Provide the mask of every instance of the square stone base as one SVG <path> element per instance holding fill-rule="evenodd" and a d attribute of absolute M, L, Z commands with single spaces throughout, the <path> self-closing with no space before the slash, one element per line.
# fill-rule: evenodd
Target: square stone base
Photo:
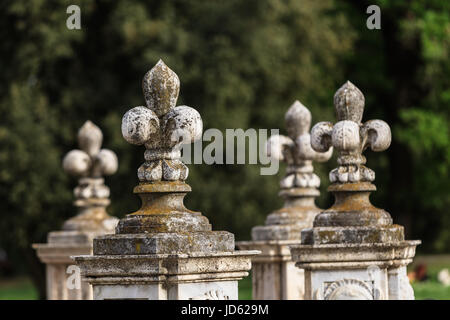
<path fill-rule="evenodd" d="M 94 285 L 94 296 L 96 300 L 125 300 L 129 299 L 136 300 L 238 300 L 238 281 L 217 281 L 215 282 L 208 282 L 186 283 L 172 284 L 166 287 L 163 283 L 149 284 L 137 284 L 123 285 L 105 284 Z"/>
<path fill-rule="evenodd" d="M 290 247 L 296 266 L 305 270 L 305 299 L 322 300 L 414 300 L 414 293 L 406 273 L 406 267 L 412 260 L 415 254 L 415 248 L 421 241 L 402 241 L 394 243 L 348 244 L 300 245 Z"/>
<path fill-rule="evenodd" d="M 78 256 L 74 257 L 81 270 L 83 278 L 94 287 L 94 299 L 117 299 L 124 300 L 131 299 L 154 300 L 219 300 L 238 299 L 238 281 L 247 275 L 251 267 L 251 257 L 260 252 L 256 251 L 236 251 L 230 252 L 175 254 L 109 255 Z"/>
<path fill-rule="evenodd" d="M 69 257 L 76 255 L 87 255 L 92 254 L 92 238 L 95 234 L 88 234 L 76 231 L 60 231 L 48 233 L 48 243 L 42 244 L 33 244 L 33 248 L 36 249 L 38 256 L 42 263 L 46 263 L 46 291 L 48 300 L 92 300 L 93 297 L 92 286 L 88 283 L 82 280 L 79 270 L 76 266 L 75 261 Z M 68 269 L 70 265 L 75 267 Z"/>
<path fill-rule="evenodd" d="M 292 261 L 289 246 L 299 244 L 300 240 L 269 240 L 267 241 L 254 241 L 238 242 L 237 246 L 241 249 L 247 250 L 252 249 L 261 251 L 261 254 L 256 256 L 252 259 L 252 277 L 253 299 L 258 300 L 302 300 L 304 297 L 304 270 L 295 267 L 295 263 Z"/>

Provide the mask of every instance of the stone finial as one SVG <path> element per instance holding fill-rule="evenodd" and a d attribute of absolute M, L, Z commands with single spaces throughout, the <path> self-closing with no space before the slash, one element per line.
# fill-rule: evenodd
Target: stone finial
<path fill-rule="evenodd" d="M 187 226 L 193 218 L 192 212 L 184 207 L 183 199 L 187 192 L 191 191 L 190 186 L 184 182 L 188 175 L 188 168 L 181 160 L 181 145 L 194 142 L 202 137 L 203 126 L 201 116 L 195 109 L 187 106 L 176 106 L 180 85 L 179 77 L 160 59 L 155 66 L 145 74 L 142 84 L 146 106 L 135 107 L 125 113 L 122 119 L 122 135 L 127 142 L 137 145 L 144 145 L 146 149 L 144 155 L 145 161 L 138 169 L 138 178 L 140 182 L 133 190 L 142 198 L 142 207 L 135 213 L 128 215 L 119 222 L 116 230 L 116 234 L 131 233 L 161 232 L 169 230 L 181 233 L 184 229 L 189 230 Z M 206 229 L 208 225 L 207 219 L 200 215 L 193 220 Z"/>
<path fill-rule="evenodd" d="M 371 182 L 375 180 L 375 172 L 364 166 L 366 159 L 362 154 L 368 146 L 374 151 L 383 151 L 387 149 L 391 142 L 391 133 L 389 125 L 381 120 L 371 120 L 361 124 L 364 107 L 364 96 L 360 90 L 348 80 L 335 94 L 334 101 L 338 122 L 334 125 L 329 122 L 321 122 L 315 125 L 311 131 L 311 145 L 313 149 L 319 152 L 324 152 L 333 147 L 338 151 L 338 167 L 330 172 L 329 178 L 332 183 Z"/>
<path fill-rule="evenodd" d="M 109 198 L 110 192 L 109 188 L 104 184 L 103 176 L 114 174 L 117 170 L 118 166 L 118 160 L 116 154 L 112 151 L 108 149 L 101 149 L 103 135 L 100 129 L 90 121 L 86 121 L 80 129 L 78 133 L 78 143 L 81 150 L 77 149 L 73 150 L 66 154 L 63 160 L 63 169 L 71 175 L 79 178 L 79 185 L 74 189 L 75 201 L 75 205 L 81 208 L 79 215 L 67 221 L 64 225 L 64 229 L 68 230 L 76 229 L 93 229 L 97 227 L 93 221 L 102 222 L 102 228 L 113 229 L 117 220 L 107 215 L 105 208 L 110 202 Z M 111 226 L 106 226 L 107 221 L 111 221 Z"/>
<path fill-rule="evenodd" d="M 96 199 L 107 199 L 110 193 L 109 188 L 103 184 L 102 176 L 111 175 L 117 171 L 118 165 L 117 155 L 113 151 L 106 149 L 101 149 L 103 135 L 100 129 L 90 121 L 86 121 L 80 129 L 78 133 L 78 142 L 81 150 L 73 150 L 66 154 L 63 160 L 63 169 L 68 173 L 76 177 L 80 177 L 79 184 L 74 191 L 77 200 Z"/>
<path fill-rule="evenodd" d="M 309 129 L 311 125 L 311 112 L 297 100 L 291 106 L 285 115 L 285 119 L 288 136 L 280 135 L 271 136 L 267 142 L 267 154 L 272 157 L 281 161 L 285 161 L 288 165 L 286 175 L 280 182 L 281 188 L 318 188 L 320 185 L 320 179 L 313 171 L 312 161 L 323 162 L 327 161 L 332 156 L 332 148 L 322 151 L 317 152 L 311 148 Z"/>
<path fill-rule="evenodd" d="M 311 145 L 314 150 L 324 152 L 333 146 L 338 152 L 338 167 L 332 170 L 329 175 L 332 183 L 327 189 L 334 194 L 335 202 L 329 209 L 323 211 L 314 218 L 314 229 L 310 232 L 306 231 L 302 233 L 302 240 L 304 244 L 314 240 L 308 239 L 323 227 L 340 227 L 351 228 L 344 232 L 340 229 L 334 233 L 324 233 L 313 241 L 343 242 L 381 242 L 404 239 L 402 227 L 392 225 L 392 219 L 389 213 L 382 209 L 376 208 L 370 203 L 369 194 L 377 188 L 371 183 L 375 178 L 375 173 L 370 169 L 364 166 L 366 159 L 362 154 L 366 148 L 370 147 L 373 151 L 383 151 L 389 147 L 391 140 L 391 134 L 389 126 L 382 120 L 371 120 L 364 123 L 361 122 L 364 108 L 364 96 L 356 86 L 348 81 L 335 93 L 334 102 L 338 122 L 334 124 L 327 122 L 320 122 L 311 129 Z"/>
<path fill-rule="evenodd" d="M 139 106 L 129 110 L 122 118 L 122 135 L 128 143 L 139 145 L 143 145 L 147 148 L 144 155 L 145 161 L 138 170 L 138 177 L 141 182 L 186 180 L 189 170 L 180 159 L 181 154 L 180 149 L 181 144 L 192 143 L 201 138 L 203 127 L 201 116 L 195 109 L 187 106 L 175 106 L 178 97 L 180 82 L 178 76 L 160 59 L 151 70 L 145 74 L 142 85 L 146 106 Z"/>
<path fill-rule="evenodd" d="M 331 146 L 338 150 L 338 167 L 330 172 L 331 185 L 327 189 L 334 195 L 335 201 L 331 207 L 321 212 L 314 218 L 313 227 L 301 231 L 301 244 L 290 246 L 290 252 L 296 267 L 304 269 L 305 298 L 320 300 L 347 300 L 351 299 L 386 300 L 414 299 L 413 291 L 407 280 L 406 267 L 415 255 L 415 248 L 421 241 L 405 241 L 404 228 L 394 223 L 388 212 L 371 204 L 369 195 L 377 189 L 372 182 L 375 178 L 375 172 L 364 166 L 366 159 L 362 154 L 368 146 L 374 151 L 382 151 L 387 149 L 391 142 L 391 134 L 389 126 L 381 120 L 373 120 L 362 123 L 364 104 L 364 96 L 356 86 L 348 81 L 335 93 L 334 100 L 338 122 L 334 124 L 327 122 L 318 123 L 311 131 L 311 145 L 317 151 L 327 151 Z"/>
<path fill-rule="evenodd" d="M 279 195 L 285 199 L 283 207 L 269 214 L 266 219 L 265 226 L 257 226 L 252 229 L 252 240 L 291 240 L 300 239 L 300 230 L 311 227 L 315 216 L 321 211 L 316 206 L 314 200 L 319 194 L 320 179 L 313 171 L 313 161 L 323 162 L 328 160 L 332 154 L 332 148 L 325 152 L 317 152 L 311 148 L 309 131 L 311 123 L 311 114 L 309 110 L 296 100 L 286 112 L 285 119 L 288 136 L 276 135 L 271 136 L 267 142 L 266 147 L 268 156 L 287 163 L 286 175 L 280 182 L 281 191 Z"/>
<path fill-rule="evenodd" d="M 180 161 L 180 144 L 193 142 L 202 136 L 202 121 L 198 111 L 186 106 L 175 106 L 179 90 L 179 80 L 176 74 L 160 60 L 144 77 L 143 86 L 146 106 L 137 107 L 127 111 L 122 120 L 122 134 L 129 143 L 145 146 L 145 162 L 138 170 L 139 183 L 132 191 L 141 198 L 142 206 L 136 211 L 128 214 L 119 221 L 115 230 L 115 234 L 96 237 L 93 242 L 93 254 L 75 257 L 76 262 L 80 266 L 82 277 L 93 285 L 95 299 L 125 299 L 178 300 L 218 298 L 223 299 L 237 299 L 237 281 L 247 274 L 251 267 L 250 257 L 260 252 L 250 251 L 235 251 L 234 235 L 224 231 L 212 231 L 212 227 L 207 218 L 198 212 L 187 209 L 183 202 L 185 195 L 192 190 L 185 180 L 188 174 L 187 167 Z"/>

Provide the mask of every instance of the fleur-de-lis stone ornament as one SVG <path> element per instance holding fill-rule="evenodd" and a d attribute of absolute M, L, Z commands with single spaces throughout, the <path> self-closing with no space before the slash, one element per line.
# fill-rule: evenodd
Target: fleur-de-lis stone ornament
<path fill-rule="evenodd" d="M 331 171 L 329 177 L 332 183 L 327 189 L 334 194 L 335 202 L 330 208 L 321 212 L 315 217 L 312 228 L 301 231 L 301 244 L 290 246 L 291 255 L 296 267 L 304 270 L 305 299 L 346 300 L 350 299 L 391 300 L 415 299 L 407 275 L 407 265 L 412 262 L 416 247 L 421 241 L 405 241 L 403 227 L 393 223 L 389 213 L 372 205 L 369 199 L 370 193 L 377 189 L 373 183 L 376 174 L 365 166 L 366 160 L 362 153 L 368 148 L 377 151 L 383 151 L 389 147 L 391 140 L 390 128 L 384 121 L 378 120 L 362 121 L 365 100 L 361 91 L 348 80 L 335 94 L 334 99 L 337 121 L 334 125 L 328 122 L 317 123 L 311 130 L 311 147 L 317 151 L 322 152 L 332 147 L 338 152 L 338 167 Z"/>
<path fill-rule="evenodd" d="M 370 192 L 377 189 L 371 182 L 375 180 L 375 173 L 365 166 L 366 160 L 362 153 L 369 147 L 374 151 L 383 151 L 389 147 L 391 140 L 391 132 L 388 124 L 380 120 L 372 120 L 362 123 L 365 100 L 361 91 L 348 80 L 335 94 L 334 101 L 338 122 L 334 124 L 327 122 L 320 122 L 311 129 L 311 147 L 318 152 L 324 152 L 333 147 L 338 153 L 338 167 L 330 172 L 329 178 L 332 183 L 328 189 L 335 195 L 335 202 L 333 206 L 317 215 L 314 221 L 314 231 L 303 231 L 302 236 L 302 243 L 371 242 L 379 242 L 404 240 L 403 227 L 393 224 L 389 213 L 372 205 L 369 199 Z M 353 229 L 342 230 L 338 227 L 356 227 Z"/>
<path fill-rule="evenodd" d="M 259 226 L 252 229 L 252 240 L 299 239 L 301 230 L 312 226 L 313 219 L 320 210 L 315 205 L 314 198 L 320 195 L 318 188 L 320 184 L 320 179 L 313 171 L 313 161 L 324 162 L 332 156 L 332 148 L 324 152 L 317 152 L 311 148 L 309 131 L 311 124 L 311 112 L 298 101 L 295 101 L 285 115 L 285 120 L 288 136 L 280 135 L 271 136 L 267 142 L 266 147 L 268 156 L 287 163 L 286 175 L 280 182 L 281 189 L 280 194 L 285 200 L 284 207 L 268 215 L 265 226 Z"/>
<path fill-rule="evenodd" d="M 286 176 L 281 180 L 280 185 L 281 189 L 302 188 L 318 188 L 320 185 L 320 179 L 313 171 L 312 161 L 325 162 L 332 156 L 332 148 L 325 151 L 317 152 L 311 148 L 309 129 L 311 125 L 311 114 L 309 110 L 298 101 L 295 101 L 286 113 L 285 118 L 288 136 L 280 135 L 272 136 L 267 143 L 267 152 L 268 156 L 287 163 L 287 167 Z"/>
<path fill-rule="evenodd" d="M 145 75 L 142 84 L 146 106 L 135 107 L 124 114 L 122 121 L 122 135 L 130 144 L 144 145 L 146 149 L 144 155 L 145 161 L 138 170 L 139 185 L 133 190 L 142 198 L 142 208 L 120 220 L 116 230 L 117 234 L 171 233 L 164 246 L 158 248 L 163 252 L 173 252 L 185 250 L 174 243 L 173 237 L 180 238 L 175 234 L 197 231 L 205 232 L 212 230 L 207 218 L 199 212 L 194 212 L 185 208 L 183 199 L 187 192 L 191 191 L 190 186 L 184 182 L 188 175 L 188 169 L 180 158 L 181 154 L 180 147 L 182 143 L 191 143 L 201 138 L 203 127 L 201 116 L 195 109 L 187 106 L 176 106 L 180 85 L 179 77 L 161 60 Z M 215 250 L 219 249 L 229 251 L 234 245 L 233 235 L 227 232 L 216 232 L 211 232 L 209 239 L 203 234 L 204 243 L 191 243 L 190 249 L 205 245 L 206 250 Z M 218 234 L 223 236 L 222 241 L 213 245 L 210 241 L 215 241 Z M 102 243 L 99 239 L 97 248 L 101 251 Z"/>
<path fill-rule="evenodd" d="M 63 228 L 65 230 L 92 231 L 105 231 L 113 232 L 118 220 L 117 218 L 112 217 L 107 214 L 106 209 L 110 202 L 109 198 L 110 192 L 109 188 L 105 185 L 103 176 L 114 174 L 117 170 L 118 166 L 118 162 L 117 157 L 114 152 L 108 149 L 101 149 L 103 135 L 100 129 L 90 121 L 86 121 L 80 129 L 78 133 L 78 143 L 81 150 L 75 149 L 66 154 L 63 160 L 63 169 L 69 174 L 79 178 L 78 185 L 74 190 L 75 200 L 74 205 L 79 207 L 79 214 L 65 222 Z"/>
<path fill-rule="evenodd" d="M 334 103 L 338 122 L 334 125 L 328 122 L 322 122 L 315 125 L 311 132 L 311 144 L 314 149 L 322 152 L 327 150 L 332 146 L 337 150 L 339 155 L 338 160 L 339 167 L 330 172 L 330 181 L 340 183 L 365 181 L 370 182 L 374 181 L 375 177 L 375 173 L 370 169 L 364 166 L 366 159 L 362 154 L 365 149 L 369 147 L 374 151 L 384 151 L 390 146 L 391 140 L 391 133 L 389 125 L 381 120 L 371 120 L 361 124 L 363 114 L 365 101 L 364 96 L 360 90 L 348 80 L 336 93 L 334 97 Z"/>
<path fill-rule="evenodd" d="M 178 76 L 161 60 L 145 75 L 142 84 L 146 106 L 139 106 L 130 110 L 124 115 L 122 123 L 122 135 L 130 144 L 145 145 L 146 149 L 144 156 L 146 161 L 138 170 L 138 177 L 141 182 L 186 180 L 188 173 L 188 168 L 180 161 L 181 152 L 179 147 L 181 143 L 191 143 L 201 138 L 203 128 L 200 114 L 194 109 L 187 106 L 176 106 L 180 84 Z"/>

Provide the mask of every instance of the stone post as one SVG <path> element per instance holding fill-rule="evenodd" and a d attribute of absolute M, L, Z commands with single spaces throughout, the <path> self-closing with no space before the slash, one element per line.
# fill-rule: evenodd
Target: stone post
<path fill-rule="evenodd" d="M 234 235 L 228 232 L 212 230 L 207 218 L 200 213 L 184 208 L 183 199 L 192 188 L 184 182 L 188 175 L 188 169 L 180 159 L 180 144 L 192 143 L 202 137 L 202 119 L 196 110 L 187 106 L 176 106 L 180 85 L 178 77 L 161 59 L 144 77 L 142 84 L 146 105 L 133 108 L 126 113 L 122 120 L 122 134 L 129 143 L 145 146 L 144 162 L 137 171 L 139 183 L 134 189 L 134 193 L 138 194 L 142 201 L 142 207 L 119 221 L 115 235 L 102 236 L 94 239 L 94 254 L 74 257 L 81 269 L 82 276 L 94 286 L 94 299 L 149 299 L 154 300 L 209 299 L 238 299 L 238 280 L 247 275 L 251 267 L 251 258 L 258 251 L 235 251 Z"/>
<path fill-rule="evenodd" d="M 68 153 L 63 160 L 63 169 L 68 173 L 79 178 L 78 185 L 74 190 L 75 200 L 74 204 L 78 209 L 78 214 L 64 223 L 62 231 L 49 232 L 46 244 L 33 244 L 41 261 L 46 264 L 47 299 L 54 300 L 64 300 L 68 299 L 83 300 L 92 299 L 92 287 L 86 282 L 82 281 L 79 273 L 74 269 L 68 269 L 69 265 L 76 265 L 70 257 L 74 255 L 92 254 L 92 240 L 96 236 L 114 232 L 118 219 L 107 215 L 106 208 L 110 202 L 109 198 L 110 190 L 104 183 L 103 175 L 112 175 L 117 171 L 118 163 L 115 153 L 107 149 L 101 149 L 103 136 L 101 130 L 89 120 L 80 129 L 78 133 L 78 142 L 81 150 L 73 150 Z"/>
<path fill-rule="evenodd" d="M 380 299 L 385 300 L 414 299 L 414 294 L 407 277 L 406 267 L 413 259 L 416 247 L 421 241 L 405 241 L 403 227 L 393 224 L 390 214 L 384 210 L 375 207 L 370 203 L 369 194 L 377 189 L 373 183 L 376 173 L 365 166 L 366 160 L 362 153 L 368 146 L 374 151 L 384 151 L 389 147 L 391 140 L 390 127 L 383 121 L 377 119 L 361 123 L 365 102 L 364 97 L 360 90 L 348 81 L 335 93 L 334 102 L 338 122 L 334 124 L 327 122 L 318 123 L 311 129 L 311 147 L 321 153 L 332 147 L 338 151 L 338 167 L 329 173 L 331 184 L 328 189 L 335 197 L 334 206 L 318 214 L 314 220 L 313 228 L 301 232 L 302 245 L 291 246 L 291 253 L 296 266 L 305 270 L 305 298 L 323 300 L 364 299 Z"/>
<path fill-rule="evenodd" d="M 252 241 L 238 243 L 238 247 L 242 249 L 259 249 L 263 254 L 254 257 L 252 263 L 253 299 L 263 299 L 294 300 L 303 299 L 304 291 L 304 285 L 303 270 L 295 268 L 289 249 L 289 245 L 300 244 L 300 233 L 303 229 L 312 227 L 314 217 L 321 211 L 316 206 L 314 200 L 319 194 L 320 179 L 313 171 L 312 161 L 327 161 L 331 156 L 332 150 L 323 153 L 314 151 L 311 147 L 309 130 L 311 123 L 311 112 L 297 100 L 286 113 L 285 118 L 288 136 L 279 135 L 273 136 L 267 141 L 267 152 L 269 156 L 287 163 L 287 173 L 280 183 L 281 190 L 279 194 L 284 200 L 284 206 L 267 216 L 265 226 L 257 226 L 252 229 Z"/>

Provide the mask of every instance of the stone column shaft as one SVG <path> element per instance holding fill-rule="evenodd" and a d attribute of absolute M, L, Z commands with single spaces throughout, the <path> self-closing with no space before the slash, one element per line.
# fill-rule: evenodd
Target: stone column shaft
<path fill-rule="evenodd" d="M 310 145 L 310 136 L 308 132 L 311 124 L 311 114 L 308 109 L 297 100 L 287 111 L 285 118 L 288 136 L 279 135 L 273 136 L 267 141 L 267 154 L 276 160 L 287 162 L 287 173 L 280 183 L 281 190 L 279 194 L 284 200 L 284 207 L 268 215 L 264 226 L 257 226 L 252 229 L 252 241 L 238 242 L 238 247 L 242 249 L 253 249 L 260 250 L 262 254 L 254 257 L 252 271 L 253 299 L 282 300 L 296 300 L 303 299 L 304 293 L 304 280 L 303 271 L 295 268 L 288 246 L 300 244 L 300 232 L 305 228 L 311 227 L 314 218 L 320 211 L 316 206 L 314 200 L 319 194 L 320 179 L 313 171 L 312 161 L 318 161 L 322 162 L 331 158 L 332 150 L 322 153 L 314 151 Z"/>

